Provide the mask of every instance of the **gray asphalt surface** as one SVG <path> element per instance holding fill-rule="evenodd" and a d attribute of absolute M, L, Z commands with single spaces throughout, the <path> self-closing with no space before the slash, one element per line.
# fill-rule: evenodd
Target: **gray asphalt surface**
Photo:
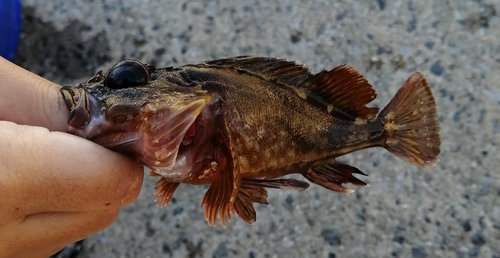
<path fill-rule="evenodd" d="M 63 84 L 81 81 L 125 58 L 133 58 L 160 66 L 174 66 L 218 58 L 247 54 L 279 57 L 298 61 L 311 67 L 314 73 L 346 62 L 360 70 L 374 86 L 378 94 L 375 104 L 383 107 L 411 73 L 420 70 L 427 76 L 437 100 L 442 138 L 441 159 L 434 168 L 420 169 L 403 162 L 382 149 L 367 150 L 346 156 L 343 160 L 369 174 L 369 187 L 357 189 L 355 194 L 342 195 L 314 186 L 303 192 L 269 190 L 268 205 L 257 205 L 257 223 L 248 226 L 234 216 L 227 228 L 208 226 L 199 205 L 206 188 L 186 185 L 180 186 L 168 207 L 160 208 L 154 202 L 153 178 L 146 179 L 140 197 L 134 204 L 123 209 L 117 221 L 109 228 L 89 238 L 80 257 L 427 257 L 500 257 L 500 165 L 498 148 L 500 141 L 500 1 L 496 0 L 420 0 L 406 1 L 388 0 L 366 1 L 339 0 L 331 1 L 202 1 L 116 0 L 88 1 L 60 0 L 46 1 L 24 0 L 23 34 L 16 63 L 47 78 Z"/>

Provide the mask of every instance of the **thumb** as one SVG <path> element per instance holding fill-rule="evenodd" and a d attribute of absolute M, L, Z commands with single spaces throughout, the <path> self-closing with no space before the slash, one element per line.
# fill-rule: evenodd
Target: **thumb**
<path fill-rule="evenodd" d="M 0 120 L 5 120 L 14 122 L 20 124 L 45 127 L 52 131 L 67 131 L 67 121 L 69 112 L 59 91 L 60 86 L 26 70 L 0 57 L 0 73 L 2 74 L 0 78 Z"/>
<path fill-rule="evenodd" d="M 131 159 L 79 137 L 59 132 L 51 132 L 42 127 L 24 126 L 0 121 L 0 146 L 4 146 L 0 151 L 0 193 L 0 205 L 4 214 L 15 213 L 32 214 L 42 212 L 74 212 L 106 209 L 119 207 L 133 202 L 137 197 L 140 191 L 144 173 L 142 167 Z"/>

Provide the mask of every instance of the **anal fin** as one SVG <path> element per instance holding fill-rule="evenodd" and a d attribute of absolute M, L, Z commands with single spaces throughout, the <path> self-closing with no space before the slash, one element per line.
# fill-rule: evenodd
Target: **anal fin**
<path fill-rule="evenodd" d="M 360 186 L 364 186 L 367 184 L 352 175 L 354 174 L 367 175 L 362 172 L 358 169 L 349 165 L 335 161 L 332 163 L 323 165 L 318 167 L 312 168 L 302 174 L 304 177 L 312 182 L 330 190 L 338 192 L 349 193 L 353 192 L 353 190 L 343 187 L 342 184 L 346 183 L 350 183 L 354 185 Z"/>
<path fill-rule="evenodd" d="M 162 177 L 155 185 L 156 190 L 155 193 L 156 196 L 155 201 L 157 204 L 163 207 L 167 205 L 171 199 L 175 191 L 179 185 L 179 183 L 177 182 L 170 182 L 166 180 L 166 179 Z"/>
<path fill-rule="evenodd" d="M 267 204 L 267 192 L 264 187 L 255 185 L 249 184 L 243 181 L 235 201 L 233 209 L 236 214 L 246 223 L 251 224 L 256 221 L 256 213 L 252 203 L 256 203 Z"/>
<path fill-rule="evenodd" d="M 310 186 L 307 182 L 294 179 L 273 179 L 269 180 L 265 179 L 243 179 L 234 204 L 233 210 L 245 223 L 252 224 L 256 219 L 256 213 L 252 203 L 267 204 L 267 192 L 265 187 L 270 188 L 283 189 L 304 190 Z"/>

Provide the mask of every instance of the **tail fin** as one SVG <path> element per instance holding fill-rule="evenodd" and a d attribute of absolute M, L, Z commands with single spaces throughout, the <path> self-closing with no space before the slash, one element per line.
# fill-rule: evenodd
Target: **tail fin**
<path fill-rule="evenodd" d="M 410 76 L 390 102 L 380 113 L 379 118 L 383 124 L 387 137 L 383 146 L 390 152 L 406 161 L 419 166 L 430 166 L 434 164 L 440 151 L 440 143 L 439 126 L 437 118 L 436 104 L 429 85 L 424 77 L 419 71 Z"/>

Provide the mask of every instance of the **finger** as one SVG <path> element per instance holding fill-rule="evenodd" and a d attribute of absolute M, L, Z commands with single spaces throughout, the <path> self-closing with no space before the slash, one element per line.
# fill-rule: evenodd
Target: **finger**
<path fill-rule="evenodd" d="M 119 209 L 109 209 L 107 210 L 69 213 L 41 213 L 28 216 L 18 224 L 16 230 L 12 230 L 13 235 L 6 235 L 0 236 L 2 246 L 7 248 L 1 252 L 2 254 L 12 252 L 5 257 L 31 257 L 41 254 L 48 256 L 56 252 L 68 244 L 78 241 L 107 227 L 113 223 L 118 215 Z"/>
<path fill-rule="evenodd" d="M 55 131 L 67 131 L 67 121 L 69 112 L 59 91 L 60 86 L 22 68 L 15 65 L 0 57 L 0 69 L 1 73 L 0 82 L 0 120 L 12 121 L 19 124 L 38 126 L 42 126 Z"/>
<path fill-rule="evenodd" d="M 84 247 L 85 238 L 81 240 L 66 245 L 62 248 L 57 249 L 53 248 L 52 247 L 51 257 L 63 258 L 66 257 L 76 257 L 81 252 Z"/>
<path fill-rule="evenodd" d="M 58 247 L 53 247 L 47 248 L 43 250 L 41 250 L 37 252 L 33 255 L 30 257 L 36 258 L 41 257 L 45 258 L 46 257 L 52 257 L 52 256 L 60 251 L 66 247 L 64 246 L 56 246 Z"/>
<path fill-rule="evenodd" d="M 16 125 L 12 123 L 0 121 L 0 172 L 0 195 L 6 198 L 0 198 L 3 213 L 18 216 L 34 213 L 52 211 L 81 211 L 105 209 L 112 207 L 119 207 L 133 202 L 139 194 L 144 174 L 142 167 L 132 160 L 89 141 L 69 134 L 58 132 L 49 132 L 46 128 Z"/>
<path fill-rule="evenodd" d="M 24 256 L 18 255 L 12 257 L 23 258 L 41 258 L 52 257 L 52 256 L 60 251 L 66 247 L 64 246 L 52 246 L 42 249 L 31 252 L 28 254 Z M 23 253 L 27 253 L 25 250 Z"/>

